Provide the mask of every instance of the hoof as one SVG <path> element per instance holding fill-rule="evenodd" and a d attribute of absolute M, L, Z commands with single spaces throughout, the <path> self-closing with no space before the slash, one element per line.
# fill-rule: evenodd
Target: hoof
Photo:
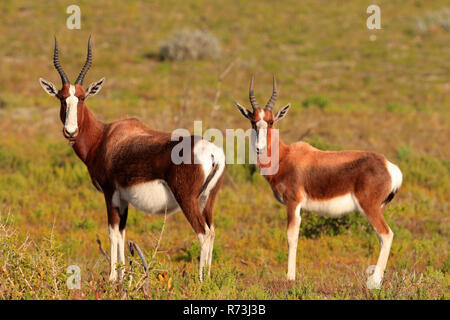
<path fill-rule="evenodd" d="M 110 274 L 109 280 L 110 282 L 114 282 L 117 281 L 117 273 L 113 274 Z"/>
<path fill-rule="evenodd" d="M 287 275 L 287 279 L 286 277 L 287 281 L 295 281 L 295 275 Z"/>
<path fill-rule="evenodd" d="M 366 284 L 368 288 L 368 289 L 372 290 L 373 289 L 381 289 L 381 287 L 382 279 L 378 277 L 370 276 L 367 280 Z"/>

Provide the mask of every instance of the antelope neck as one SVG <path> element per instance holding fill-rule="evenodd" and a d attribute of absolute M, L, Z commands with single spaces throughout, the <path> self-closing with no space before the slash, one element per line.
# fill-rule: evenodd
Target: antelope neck
<path fill-rule="evenodd" d="M 79 134 L 73 147 L 74 150 L 80 159 L 85 163 L 90 160 L 87 158 L 94 153 L 100 143 L 102 139 L 103 133 L 106 125 L 104 123 L 97 119 L 95 115 L 84 105 L 82 113 L 82 117 L 79 129 Z"/>

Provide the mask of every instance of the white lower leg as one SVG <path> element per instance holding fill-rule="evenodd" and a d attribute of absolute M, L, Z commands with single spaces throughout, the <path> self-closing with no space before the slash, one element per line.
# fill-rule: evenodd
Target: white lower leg
<path fill-rule="evenodd" d="M 300 212 L 301 208 L 299 204 L 295 210 L 295 215 L 292 220 L 289 224 L 287 232 L 288 250 L 288 265 L 287 280 L 295 280 L 296 268 L 296 257 L 299 231 L 301 220 Z"/>
<path fill-rule="evenodd" d="M 119 279 L 122 279 L 124 275 L 124 268 L 123 268 L 125 264 L 125 228 L 121 233 L 119 230 L 119 234 L 120 238 L 118 242 L 118 258 L 120 266 L 118 274 Z"/>
<path fill-rule="evenodd" d="M 205 226 L 205 234 L 201 233 L 197 234 L 200 245 L 200 250 L 199 271 L 199 279 L 201 283 L 203 280 L 203 272 L 204 266 L 207 261 L 209 250 L 209 235 L 210 231 L 208 227 L 209 226 Z"/>
<path fill-rule="evenodd" d="M 207 260 L 208 273 L 208 277 L 210 276 L 211 272 L 212 255 L 213 251 L 215 234 L 214 228 L 215 227 L 211 225 L 210 229 L 209 244 L 209 250 Z"/>
<path fill-rule="evenodd" d="M 118 234 L 120 234 L 119 230 L 118 229 L 118 225 L 113 226 L 109 225 L 108 227 L 110 243 L 110 266 L 111 268 L 109 280 L 114 282 L 117 278 L 117 271 L 116 269 L 118 253 L 118 247 L 119 239 Z"/>
<path fill-rule="evenodd" d="M 381 247 L 379 257 L 373 275 L 369 277 L 368 282 L 369 287 L 374 288 L 380 288 L 389 256 L 391 246 L 394 234 L 390 228 L 388 234 L 377 234 L 380 241 Z"/>

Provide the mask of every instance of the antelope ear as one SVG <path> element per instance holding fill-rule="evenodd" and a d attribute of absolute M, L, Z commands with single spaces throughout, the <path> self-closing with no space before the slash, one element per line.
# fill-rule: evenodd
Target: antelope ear
<path fill-rule="evenodd" d="M 276 116 L 275 114 L 274 122 L 278 121 L 285 117 L 287 114 L 288 109 L 290 108 L 290 104 L 288 104 L 285 106 L 277 112 Z"/>
<path fill-rule="evenodd" d="M 253 113 L 247 109 L 243 107 L 236 102 L 235 103 L 235 104 L 238 109 L 244 117 L 250 120 L 252 119 L 253 115 Z"/>
<path fill-rule="evenodd" d="M 90 84 L 90 85 L 87 90 L 85 98 L 86 100 L 89 96 L 93 96 L 97 94 L 101 89 L 105 80 L 105 78 L 103 78 L 98 81 Z"/>
<path fill-rule="evenodd" d="M 58 92 L 58 91 L 53 83 L 42 78 L 39 78 L 39 80 L 40 84 L 46 93 L 52 96 L 56 96 Z"/>

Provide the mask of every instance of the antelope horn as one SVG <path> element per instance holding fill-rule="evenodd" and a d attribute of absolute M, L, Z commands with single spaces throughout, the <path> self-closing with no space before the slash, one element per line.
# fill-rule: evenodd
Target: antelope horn
<path fill-rule="evenodd" d="M 277 97 L 277 90 L 275 76 L 273 76 L 273 92 L 271 97 L 265 107 L 265 109 L 272 110 L 273 107 L 276 101 Z"/>
<path fill-rule="evenodd" d="M 253 74 L 250 82 L 249 93 L 249 97 L 253 110 L 255 110 L 259 108 L 258 103 L 257 105 L 256 99 L 254 95 L 254 90 L 253 86 L 254 80 L 254 76 Z"/>
<path fill-rule="evenodd" d="M 67 84 L 71 83 L 70 82 L 61 65 L 59 59 L 58 45 L 57 40 L 55 35 L 54 39 L 55 39 L 54 51 L 54 55 L 53 60 L 54 66 L 58 72 L 61 78 L 61 79 L 63 85 Z"/>
<path fill-rule="evenodd" d="M 88 45 L 87 58 L 85 64 L 78 77 L 75 83 L 75 84 L 79 84 L 82 85 L 84 78 L 92 63 L 92 55 L 91 40 L 91 36 L 90 36 L 88 41 Z"/>

